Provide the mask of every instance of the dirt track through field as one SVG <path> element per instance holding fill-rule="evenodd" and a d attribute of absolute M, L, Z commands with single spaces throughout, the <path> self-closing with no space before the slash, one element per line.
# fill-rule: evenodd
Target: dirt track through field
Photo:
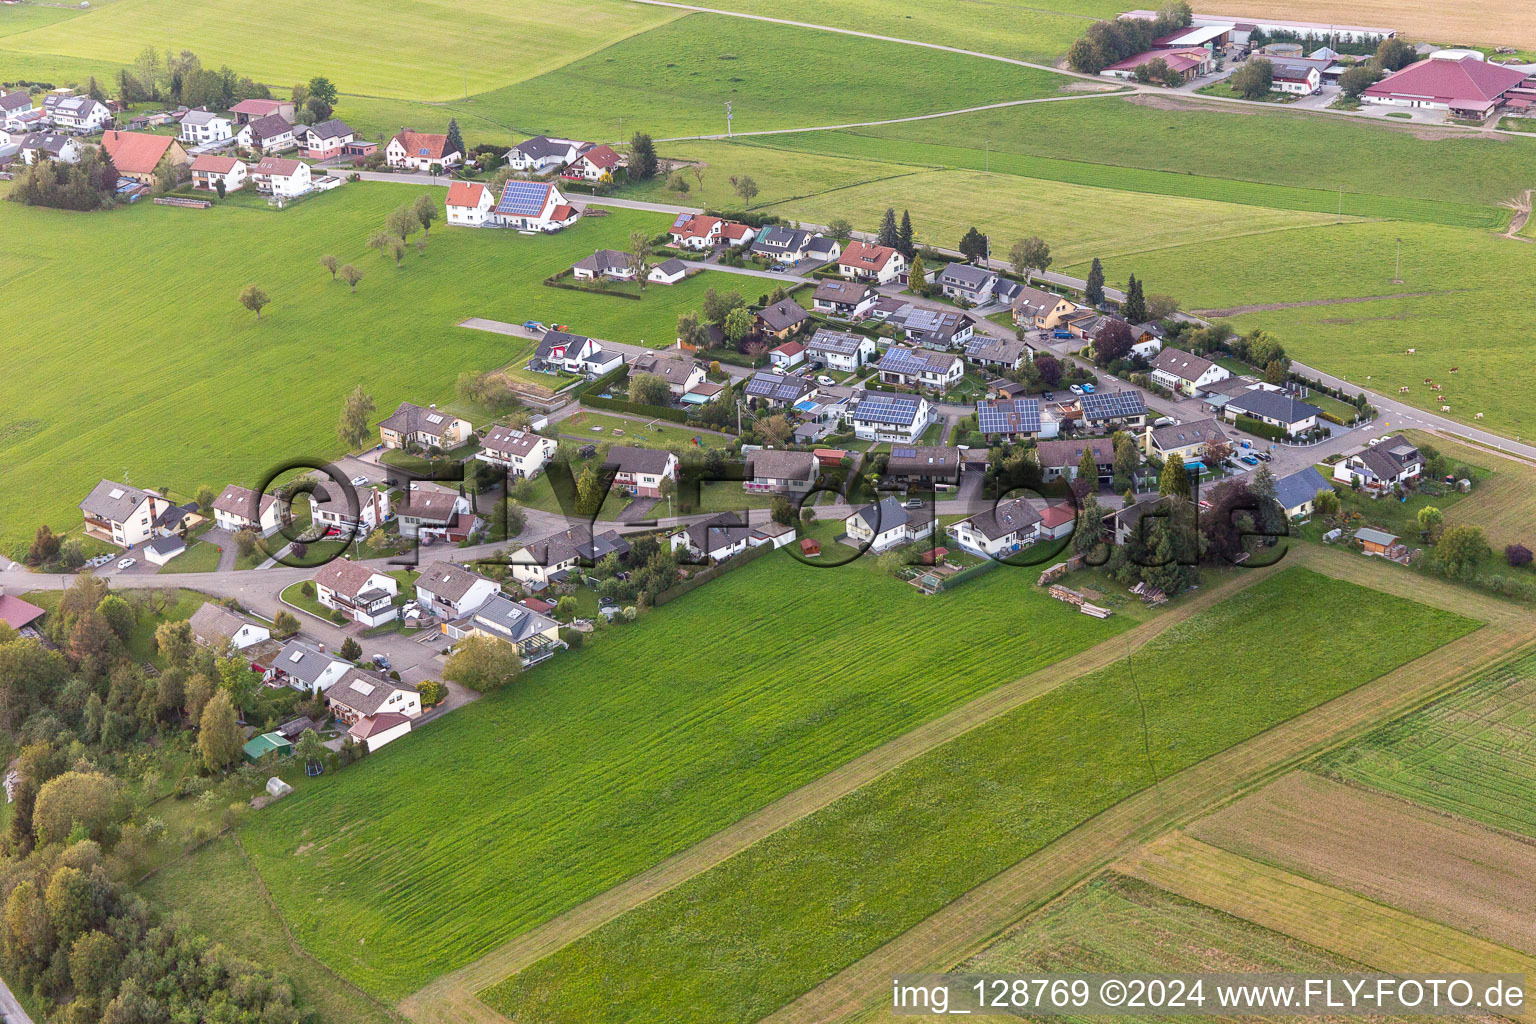
<path fill-rule="evenodd" d="M 1489 620 L 1490 624 L 1387 674 L 1205 760 L 1117 804 L 969 892 L 934 915 L 766 1018 L 770 1024 L 818 1024 L 856 1015 L 861 1019 L 883 1019 L 890 977 L 897 973 L 946 970 L 970 957 L 1041 905 L 1157 834 L 1199 815 L 1245 787 L 1254 785 L 1325 748 L 1351 738 L 1426 701 L 1536 638 L 1536 624 L 1529 615 L 1493 599 L 1344 551 L 1308 547 L 1292 554 L 1315 570 L 1434 606 Z"/>
<path fill-rule="evenodd" d="M 1536 959 L 1508 948 L 1374 902 L 1363 897 L 1211 846 L 1178 831 L 1147 845 L 1116 866 L 1116 870 L 1192 900 L 1383 971 L 1395 973 L 1439 972 L 1524 974 L 1527 978 L 1527 994 L 1536 980 Z"/>
<path fill-rule="evenodd" d="M 1364 896 L 1396 908 L 1529 953 L 1536 953 L 1536 890 L 1528 884 L 1536 874 L 1536 844 L 1363 787 L 1331 781 L 1300 770 L 1185 828 L 1186 833 L 1203 842 Z"/>
<path fill-rule="evenodd" d="M 623 913 L 687 881 L 769 835 L 834 802 L 902 764 L 1057 687 L 1120 660 L 1164 631 L 1269 575 L 1263 571 L 1238 574 L 1201 592 L 1157 617 L 1089 649 L 994 690 L 863 755 L 787 795 L 716 834 L 524 934 L 453 973 L 442 976 L 401 1002 L 399 1009 L 420 1022 L 505 1020 L 474 997 L 478 992 L 518 972 L 580 938 Z"/>
<path fill-rule="evenodd" d="M 1528 189 L 1512 200 L 1508 201 L 1502 204 L 1513 211 L 1510 227 L 1502 236 L 1506 238 L 1529 242 L 1533 240 L 1521 234 L 1531 214 L 1533 190 Z"/>

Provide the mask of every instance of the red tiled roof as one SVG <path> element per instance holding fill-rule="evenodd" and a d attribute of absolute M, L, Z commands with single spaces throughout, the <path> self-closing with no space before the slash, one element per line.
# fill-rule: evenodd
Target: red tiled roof
<path fill-rule="evenodd" d="M 745 237 L 752 229 L 746 225 L 734 222 L 727 222 L 722 225 L 721 233 L 722 237 L 729 239 L 740 239 Z"/>
<path fill-rule="evenodd" d="M 1205 51 L 1183 48 L 1181 49 L 1156 49 L 1143 52 L 1109 66 L 1104 70 L 1132 70 L 1156 58 L 1162 58 L 1174 72 L 1182 73 L 1198 66 L 1206 59 Z"/>
<path fill-rule="evenodd" d="M 0 621 L 14 629 L 20 629 L 45 614 L 44 610 L 22 599 L 9 595 L 0 595 Z"/>
<path fill-rule="evenodd" d="M 405 715 L 395 712 L 384 712 L 361 718 L 349 729 L 349 734 L 356 739 L 365 739 L 375 734 L 384 732 L 410 721 Z"/>
<path fill-rule="evenodd" d="M 839 259 L 839 265 L 862 269 L 881 270 L 896 253 L 895 249 L 857 240 L 850 240 Z"/>
<path fill-rule="evenodd" d="M 1364 95 L 1368 97 L 1428 99 L 1445 103 L 1473 102 L 1480 106 L 1487 104 L 1523 82 L 1527 77 L 1525 72 L 1493 64 L 1469 56 L 1458 60 L 1427 58 L 1397 72 L 1366 89 Z"/>
<path fill-rule="evenodd" d="M 299 160 L 268 156 L 264 158 L 251 169 L 253 173 L 279 176 L 284 177 L 292 176 L 303 166 Z"/>
<path fill-rule="evenodd" d="M 103 135 L 101 145 L 111 157 L 119 172 L 133 174 L 151 174 L 176 139 L 170 136 L 108 130 Z"/>
<path fill-rule="evenodd" d="M 279 111 L 283 104 L 281 100 L 252 98 L 241 101 L 230 109 L 232 113 L 260 116 L 264 116 Z"/>
<path fill-rule="evenodd" d="M 562 222 L 568 220 L 576 215 L 576 209 L 572 206 L 565 204 L 561 204 L 554 207 L 550 215 L 550 219 L 555 222 Z"/>
<path fill-rule="evenodd" d="M 213 154 L 204 154 L 197 157 L 193 162 L 190 169 L 195 172 L 204 172 L 220 174 L 228 174 L 240 161 L 233 157 L 224 156 Z"/>
<path fill-rule="evenodd" d="M 402 131 L 393 138 L 398 140 L 405 151 L 408 157 L 423 157 L 436 160 L 442 159 L 447 145 L 447 136 L 443 134 L 420 133 L 411 131 Z"/>
<path fill-rule="evenodd" d="M 602 170 L 608 170 L 618 165 L 620 161 L 619 155 L 610 147 L 604 144 L 600 144 L 588 150 L 582 155 L 583 159 Z"/>
<path fill-rule="evenodd" d="M 484 185 L 472 182 L 454 181 L 450 185 L 445 205 L 452 207 L 478 207 L 488 193 Z"/>
<path fill-rule="evenodd" d="M 1070 506 L 1065 504 L 1052 504 L 1040 510 L 1042 525 L 1049 529 L 1053 529 L 1075 519 L 1075 514 Z"/>
<path fill-rule="evenodd" d="M 702 214 L 693 216 L 675 231 L 680 238 L 699 237 L 707 237 L 713 233 L 715 226 L 722 223 L 720 218 Z"/>
<path fill-rule="evenodd" d="M 806 347 L 798 341 L 789 341 L 775 348 L 773 352 L 786 356 L 793 356 L 802 353 Z"/>

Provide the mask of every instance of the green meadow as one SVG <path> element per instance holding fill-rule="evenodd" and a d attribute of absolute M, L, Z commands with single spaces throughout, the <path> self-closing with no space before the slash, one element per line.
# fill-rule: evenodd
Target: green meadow
<path fill-rule="evenodd" d="M 1139 613 L 1095 621 L 1036 589 L 1032 572 L 1002 567 L 936 600 L 878 571 L 872 559 L 837 568 L 810 567 L 780 552 L 757 560 L 577 650 L 562 654 L 520 680 L 336 775 L 313 782 L 249 820 L 241 836 L 299 941 L 337 971 L 384 998 L 396 998 L 706 837 L 776 798 L 962 702 L 1122 632 Z"/>
<path fill-rule="evenodd" d="M 280 211 L 232 205 L 200 211 L 140 204 L 106 213 L 79 214 L 0 203 L 0 320 L 6 324 L 6 353 L 26 369 L 0 383 L 0 537 L 15 542 L 46 521 L 56 529 L 77 525 L 76 503 L 103 476 L 192 494 L 200 483 L 257 485 L 267 469 L 286 457 L 341 455 L 335 427 L 342 397 L 359 382 L 373 396 L 380 420 L 403 399 L 423 403 L 452 400 L 457 374 L 526 359 L 531 343 L 455 326 L 466 317 L 560 322 L 588 335 L 632 342 L 669 337 L 679 313 L 698 306 L 711 274 L 669 288 L 651 287 L 640 301 L 543 286 L 542 279 L 600 247 L 627 248 L 631 230 L 655 232 L 669 222 L 666 216 L 618 210 L 549 237 L 436 225 L 423 255 L 411 248 L 401 268 L 368 249 L 365 242 L 391 208 L 426 190 L 441 202 L 443 190 L 353 183 Z M 354 295 L 317 261 L 328 252 L 366 272 Z M 258 283 L 272 299 L 259 321 L 236 300 L 243 286 Z M 80 281 L 69 316 L 62 322 L 48 281 Z"/>
<path fill-rule="evenodd" d="M 1303 569 L 1282 570 L 1160 634 L 1124 661 L 1067 683 L 887 774 L 482 993 L 489 1005 L 522 1024 L 567 1021 L 753 1022 L 762 1018 L 1093 815 L 1175 772 L 1349 690 L 1476 628 L 1471 620 Z M 1276 642 L 1286 637 L 1307 637 L 1306 645 Z"/>

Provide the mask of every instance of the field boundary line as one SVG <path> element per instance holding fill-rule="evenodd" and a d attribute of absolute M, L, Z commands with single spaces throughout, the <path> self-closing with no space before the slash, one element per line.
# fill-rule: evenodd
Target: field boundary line
<path fill-rule="evenodd" d="M 1182 605 L 1094 646 L 992 690 L 869 751 L 768 804 L 726 828 L 509 941 L 467 965 L 441 977 L 401 1001 L 401 1008 L 408 1016 L 424 1022 L 442 1020 L 440 1002 L 455 993 L 475 993 L 508 978 L 625 913 L 704 872 L 755 843 L 846 796 L 904 764 L 1080 676 L 1121 660 L 1127 649 L 1137 649 L 1165 630 L 1270 575 L 1250 570 L 1203 590 Z"/>
<path fill-rule="evenodd" d="M 766 1024 L 805 1024 L 876 1015 L 890 978 L 894 973 L 947 970 L 977 952 L 1044 905 L 1161 832 L 1207 812 L 1216 804 L 1250 791 L 1319 754 L 1444 695 L 1536 639 L 1536 625 L 1528 619 L 1512 629 L 1488 624 L 1332 699 L 1212 755 L 1110 807 L 961 896 L 936 913 L 763 1019 Z"/>
<path fill-rule="evenodd" d="M 280 923 L 285 941 L 293 952 L 313 963 L 334 981 L 362 996 L 366 1001 L 378 1007 L 390 1018 L 399 1021 L 405 1020 L 395 1008 L 385 1003 L 341 975 L 297 942 L 287 921 L 267 887 L 263 878 L 250 859 L 238 835 L 232 828 L 226 832 L 232 840 L 263 901 Z"/>

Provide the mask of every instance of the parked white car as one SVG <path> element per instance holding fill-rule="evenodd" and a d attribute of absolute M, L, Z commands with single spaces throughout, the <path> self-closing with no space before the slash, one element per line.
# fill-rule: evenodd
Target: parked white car
<path fill-rule="evenodd" d="M 118 570 L 125 570 L 130 568 L 137 564 L 135 558 L 127 557 L 118 561 L 117 566 Z"/>

